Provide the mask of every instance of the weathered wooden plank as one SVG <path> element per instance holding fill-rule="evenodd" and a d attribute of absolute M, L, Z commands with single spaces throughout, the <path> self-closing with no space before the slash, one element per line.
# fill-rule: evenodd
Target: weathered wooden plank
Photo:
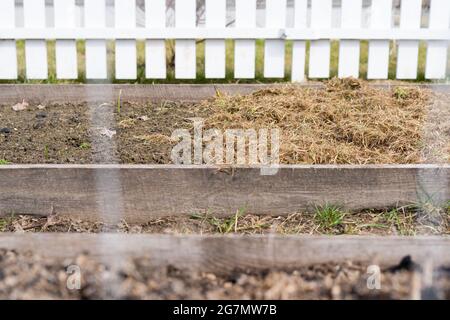
<path fill-rule="evenodd" d="M 5 104 L 14 104 L 20 102 L 24 99 L 31 103 L 61 103 L 98 102 L 100 101 L 116 103 L 120 91 L 122 101 L 143 102 L 158 102 L 165 101 L 196 102 L 214 97 L 218 91 L 232 95 L 247 94 L 269 87 L 282 87 L 286 84 L 178 84 L 168 85 L 164 84 L 144 85 L 136 85 L 122 84 L 112 85 L 108 84 L 104 85 L 97 84 L 81 85 L 52 85 L 0 84 L 0 105 Z M 440 84 L 393 83 L 379 84 L 373 83 L 374 87 L 391 89 L 397 86 L 408 86 L 426 88 L 436 91 L 450 93 L 450 85 Z M 295 84 L 296 86 L 322 88 L 325 86 L 321 83 L 309 82 Z"/>
<path fill-rule="evenodd" d="M 100 218 L 115 220 L 122 218 L 132 221 L 143 221 L 151 217 L 191 214 L 208 211 L 218 215 L 229 215 L 243 208 L 247 213 L 283 215 L 299 211 L 312 211 L 317 205 L 334 204 L 349 210 L 392 207 L 432 200 L 438 204 L 450 200 L 450 165 L 372 165 L 362 166 L 332 165 L 307 166 L 303 165 L 281 165 L 275 175 L 261 175 L 261 167 L 237 167 L 232 170 L 211 166 L 141 165 L 13 165 L 0 167 L 0 215 L 25 214 L 48 215 L 54 213 L 73 216 L 91 220 Z M 114 212 L 104 212 L 104 202 L 112 198 L 121 200 L 121 217 L 116 217 Z M 103 177 L 116 177 L 113 182 Z"/>
<path fill-rule="evenodd" d="M 307 265 L 332 262 L 337 264 L 352 261 L 375 263 L 382 266 L 397 264 L 405 255 L 410 255 L 415 262 L 422 263 L 430 261 L 436 266 L 450 264 L 450 237 L 387 237 L 343 236 L 336 237 L 322 236 L 279 236 L 273 235 L 233 236 L 184 236 L 150 235 L 94 234 L 0 234 L 0 248 L 25 252 L 30 251 L 45 258 L 70 259 L 81 253 L 87 253 L 93 258 L 106 262 L 110 259 L 120 257 L 124 263 L 127 258 L 148 257 L 151 266 L 162 267 L 170 265 L 178 268 L 219 273 L 243 269 L 263 270 L 268 268 L 291 269 Z"/>

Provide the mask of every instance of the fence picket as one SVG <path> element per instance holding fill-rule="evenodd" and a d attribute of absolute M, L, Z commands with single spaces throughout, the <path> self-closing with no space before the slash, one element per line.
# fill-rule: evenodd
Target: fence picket
<path fill-rule="evenodd" d="M 146 43 L 146 78 L 161 79 L 166 78 L 167 71 L 166 70 L 166 51 L 165 40 L 147 40 Z M 166 0 L 146 0 L 145 4 L 146 18 L 146 28 L 165 28 L 166 24 Z"/>
<path fill-rule="evenodd" d="M 342 78 L 351 76 L 357 78 L 359 77 L 360 53 L 360 42 L 357 40 L 343 40 L 340 42 L 339 57 L 338 76 Z M 362 0 L 342 0 L 342 16 L 341 20 L 342 28 L 355 29 L 361 28 L 362 6 Z"/>
<path fill-rule="evenodd" d="M 294 41 L 293 43 L 291 80 L 294 82 L 299 82 L 305 80 L 305 72 L 306 50 L 306 41 Z M 307 0 L 295 0 L 294 9 L 294 28 L 305 29 L 307 28 L 307 7 L 308 3 Z"/>
<path fill-rule="evenodd" d="M 225 46 L 225 41 L 223 40 L 210 39 L 205 41 L 205 78 L 225 78 L 226 65 Z M 224 28 L 226 25 L 226 0 L 205 0 L 205 6 L 206 28 Z"/>
<path fill-rule="evenodd" d="M 137 79 L 137 40 L 145 39 L 145 77 L 149 79 L 166 79 L 167 75 L 166 39 L 175 39 L 175 77 L 179 79 L 195 79 L 197 75 L 197 39 L 205 39 L 205 77 L 219 79 L 226 78 L 226 44 L 229 38 L 234 41 L 234 78 L 255 79 L 259 59 L 256 55 L 258 39 L 264 40 L 264 78 L 285 78 L 286 41 L 292 41 L 292 82 L 303 81 L 306 77 L 306 43 L 310 41 L 308 78 L 326 78 L 330 76 L 331 41 L 340 40 L 338 77 L 359 77 L 361 40 L 369 40 L 367 79 L 388 79 L 391 41 L 397 44 L 396 79 L 417 79 L 420 40 L 428 43 L 424 76 L 428 79 L 444 79 L 448 76 L 447 71 L 449 40 L 450 0 L 430 0 L 429 28 L 421 28 L 423 0 L 400 0 L 400 27 L 392 26 L 392 17 L 398 10 L 393 8 L 393 0 L 372 0 L 370 10 L 370 25 L 368 29 L 361 27 L 362 13 L 367 14 L 362 0 L 341 0 L 341 26 L 337 28 L 332 27 L 333 0 L 265 0 L 265 28 L 257 28 L 257 0 L 235 0 L 235 28 L 227 28 L 227 0 L 172 0 L 175 4 L 175 28 L 166 28 L 166 15 L 172 13 L 166 5 L 170 0 L 145 0 L 145 25 L 143 29 L 137 0 L 107 0 L 114 3 L 114 28 L 108 28 L 106 24 L 109 12 L 106 0 L 23 0 L 24 10 L 24 28 L 15 26 L 17 0 L 0 0 L 0 79 L 18 79 L 18 54 L 15 41 L 25 39 L 25 55 L 26 77 L 30 79 L 48 79 L 47 40 L 56 40 L 56 74 L 58 79 L 76 79 L 78 75 L 78 63 L 77 40 L 85 40 L 86 79 L 105 79 L 109 76 L 107 42 L 109 38 L 115 41 L 115 79 Z M 205 27 L 197 27 L 196 5 L 205 1 Z M 54 6 L 54 28 L 46 24 L 46 3 Z M 84 24 L 79 30 L 76 21 L 79 17 L 79 2 L 84 3 Z M 293 2 L 294 20 L 293 26 L 286 27 L 288 8 Z M 309 2 L 311 6 L 310 19 L 308 9 Z"/>
<path fill-rule="evenodd" d="M 17 79 L 18 75 L 17 53 L 15 40 L 0 40 L 0 79 Z M 15 28 L 15 0 L 2 0 L 0 3 L 0 28 Z"/>
<path fill-rule="evenodd" d="M 388 79 L 389 63 L 389 57 L 390 45 L 389 41 L 383 40 L 369 40 L 368 65 L 368 71 L 367 75 L 368 79 Z M 372 29 L 391 29 L 392 7 L 392 0 L 378 0 L 376 1 L 372 1 L 370 27 Z"/>
<path fill-rule="evenodd" d="M 448 41 L 428 41 L 426 64 L 425 77 L 428 79 L 442 79 L 446 77 L 447 57 Z M 429 24 L 429 29 L 446 29 L 449 27 L 450 13 L 450 1 L 446 0 L 432 0 L 430 9 Z"/>
<path fill-rule="evenodd" d="M 309 78 L 328 78 L 330 71 L 330 40 L 315 40 L 311 41 L 309 63 Z M 318 29 L 326 29 L 331 28 L 332 0 L 316 0 L 311 2 L 311 28 Z"/>
<path fill-rule="evenodd" d="M 255 78 L 255 61 L 256 55 L 255 40 L 235 40 L 234 69 L 234 74 L 235 78 Z M 235 24 L 237 28 L 256 28 L 256 0 L 236 0 L 235 4 L 236 16 L 236 20 Z"/>
<path fill-rule="evenodd" d="M 57 40 L 55 48 L 56 54 L 56 73 L 58 79 L 74 79 L 78 77 L 77 55 L 76 40 Z M 54 0 L 55 24 L 55 28 L 72 28 L 76 27 L 75 18 L 75 0 Z"/>
<path fill-rule="evenodd" d="M 264 77 L 269 78 L 284 78 L 285 60 L 285 40 L 266 40 L 265 43 L 264 66 Z M 266 28 L 286 28 L 286 7 L 287 5 L 286 0 L 266 0 Z"/>
<path fill-rule="evenodd" d="M 106 40 L 87 40 L 86 41 L 86 79 L 107 79 L 107 57 Z M 85 12 L 84 10 L 85 20 L 85 27 L 102 28 L 106 27 L 106 5 L 105 0 L 84 0 Z"/>
<path fill-rule="evenodd" d="M 416 79 L 417 75 L 418 61 L 419 41 L 413 40 L 402 40 L 398 41 L 397 64 L 397 71 L 396 75 L 397 79 Z M 416 29 L 420 28 L 422 4 L 422 0 L 402 0 L 401 3 L 400 26 L 401 29 Z"/>
<path fill-rule="evenodd" d="M 47 45 L 45 40 L 25 40 L 25 47 L 26 75 L 28 79 L 48 79 Z M 24 0 L 24 26 L 27 28 L 45 28 L 46 24 L 45 7 L 45 0 Z"/>
<path fill-rule="evenodd" d="M 116 40 L 115 47 L 115 75 L 116 79 L 137 79 L 137 59 L 136 40 Z M 136 0 L 115 0 L 115 26 L 118 28 L 132 28 L 136 27 Z M 124 14 L 125 11 L 128 14 Z"/>
<path fill-rule="evenodd" d="M 175 40 L 175 77 L 179 79 L 196 79 L 196 40 Z M 196 0 L 175 0 L 175 24 L 177 28 L 195 28 L 196 24 Z"/>

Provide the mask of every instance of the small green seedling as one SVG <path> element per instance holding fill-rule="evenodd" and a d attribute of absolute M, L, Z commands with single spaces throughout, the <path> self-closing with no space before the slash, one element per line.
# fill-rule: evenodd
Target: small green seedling
<path fill-rule="evenodd" d="M 91 147 L 90 143 L 86 142 L 82 142 L 84 143 L 81 143 L 79 147 L 81 148 L 79 149 L 90 149 Z"/>
<path fill-rule="evenodd" d="M 117 104 L 117 113 L 120 114 L 121 112 L 121 99 L 122 89 L 120 89 L 119 92 Z"/>
<path fill-rule="evenodd" d="M 327 204 L 327 205 L 321 207 L 317 207 L 315 214 L 315 219 L 321 228 L 327 230 L 331 229 L 337 226 L 342 225 L 344 217 L 345 217 L 346 213 L 342 211 L 339 207 Z"/>
<path fill-rule="evenodd" d="M 10 164 L 10 162 L 4 159 L 0 159 L 0 165 L 6 165 Z"/>
<path fill-rule="evenodd" d="M 44 157 L 45 159 L 49 159 L 49 149 L 48 145 L 45 145 L 44 148 Z"/>
<path fill-rule="evenodd" d="M 208 215 L 195 214 L 190 217 L 193 219 L 201 219 L 207 222 L 217 229 L 218 232 L 224 234 L 230 233 L 238 231 L 238 224 L 239 218 L 243 216 L 245 211 L 244 209 L 238 209 L 234 215 L 228 218 L 219 218 Z"/>

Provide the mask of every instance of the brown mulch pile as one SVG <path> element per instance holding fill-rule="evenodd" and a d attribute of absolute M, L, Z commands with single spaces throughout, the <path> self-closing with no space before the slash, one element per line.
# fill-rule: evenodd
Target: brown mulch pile
<path fill-rule="evenodd" d="M 106 298 L 121 299 L 371 299 L 450 298 L 450 278 L 448 269 L 442 267 L 434 273 L 434 287 L 430 290 L 422 290 L 421 268 L 414 269 L 414 262 L 402 263 L 391 268 L 382 269 L 379 289 L 369 289 L 367 265 L 349 262 L 341 265 L 332 264 L 316 265 L 289 271 L 269 270 L 262 272 L 248 271 L 237 271 L 222 275 L 177 269 L 172 267 L 158 268 L 153 267 L 150 260 L 145 258 L 130 260 L 114 270 L 100 263 L 83 254 L 74 259 L 62 261 L 45 259 L 28 253 L 23 254 L 0 249 L 0 299 L 102 299 Z M 81 276 L 74 279 L 74 270 Z M 77 278 L 81 286 L 77 289 Z"/>

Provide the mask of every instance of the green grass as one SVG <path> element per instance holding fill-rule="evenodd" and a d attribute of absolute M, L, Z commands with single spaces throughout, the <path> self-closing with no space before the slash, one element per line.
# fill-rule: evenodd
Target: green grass
<path fill-rule="evenodd" d="M 82 142 L 84 143 L 81 143 L 79 147 L 81 148 L 79 149 L 85 149 L 83 150 L 89 149 L 91 148 L 91 144 L 87 142 Z"/>
<path fill-rule="evenodd" d="M 14 215 L 9 215 L 11 216 L 1 217 L 0 220 L 0 232 L 5 232 L 8 227 L 13 223 L 14 219 Z"/>
<path fill-rule="evenodd" d="M 238 226 L 239 218 L 244 215 L 244 210 L 239 208 L 233 216 L 226 218 L 219 218 L 206 214 L 207 215 L 195 214 L 190 217 L 193 219 L 200 219 L 207 222 L 212 225 L 216 229 L 218 233 L 225 234 L 236 232 L 238 232 Z"/>
<path fill-rule="evenodd" d="M 326 205 L 316 208 L 314 218 L 316 222 L 322 230 L 326 232 L 336 228 L 343 225 L 343 221 L 346 215 L 346 213 L 342 211 L 339 207 L 332 205 Z"/>
<path fill-rule="evenodd" d="M 0 165 L 5 165 L 12 164 L 10 162 L 4 159 L 0 159 Z"/>
<path fill-rule="evenodd" d="M 415 222 L 415 214 L 400 211 L 406 208 L 395 208 L 385 213 L 385 218 L 387 223 L 398 231 L 399 235 L 406 236 L 411 236 L 415 234 L 414 228 Z"/>
<path fill-rule="evenodd" d="M 197 78 L 194 80 L 183 80 L 175 79 L 174 60 L 173 62 L 174 40 L 166 40 L 167 56 L 167 79 L 160 80 L 148 79 L 145 78 L 145 41 L 137 41 L 137 80 L 117 80 L 114 78 L 115 68 L 114 64 L 115 54 L 115 46 L 113 41 L 107 41 L 107 47 L 108 79 L 95 81 L 89 80 L 89 83 L 144 83 L 148 84 L 157 83 L 256 83 L 289 82 L 291 77 L 292 51 L 292 41 L 286 41 L 286 58 L 285 77 L 280 79 L 264 78 L 263 74 L 264 56 L 264 40 L 256 40 L 256 74 L 255 79 L 234 79 L 234 41 L 226 40 L 226 79 L 205 79 L 204 48 L 204 41 L 197 41 Z M 56 80 L 55 54 L 55 41 L 47 41 L 49 73 L 47 80 L 30 80 L 26 79 L 25 67 L 25 49 L 24 40 L 17 41 L 19 76 L 17 81 L 0 81 L 0 83 L 86 83 L 85 68 L 85 41 L 78 40 L 77 43 L 79 74 L 78 79 L 72 80 Z M 332 41 L 331 46 L 330 69 L 330 77 L 337 76 L 338 72 L 339 46 L 339 41 Z M 360 77 L 366 80 L 367 76 L 368 50 L 368 41 L 361 41 L 360 60 Z M 426 48 L 425 42 L 421 42 L 419 49 L 419 59 L 418 76 L 417 81 L 425 81 L 425 70 Z M 389 79 L 395 79 L 395 74 L 397 54 L 395 44 L 391 41 L 391 49 L 389 69 Z M 310 41 L 306 42 L 306 74 L 308 74 L 309 56 Z"/>

